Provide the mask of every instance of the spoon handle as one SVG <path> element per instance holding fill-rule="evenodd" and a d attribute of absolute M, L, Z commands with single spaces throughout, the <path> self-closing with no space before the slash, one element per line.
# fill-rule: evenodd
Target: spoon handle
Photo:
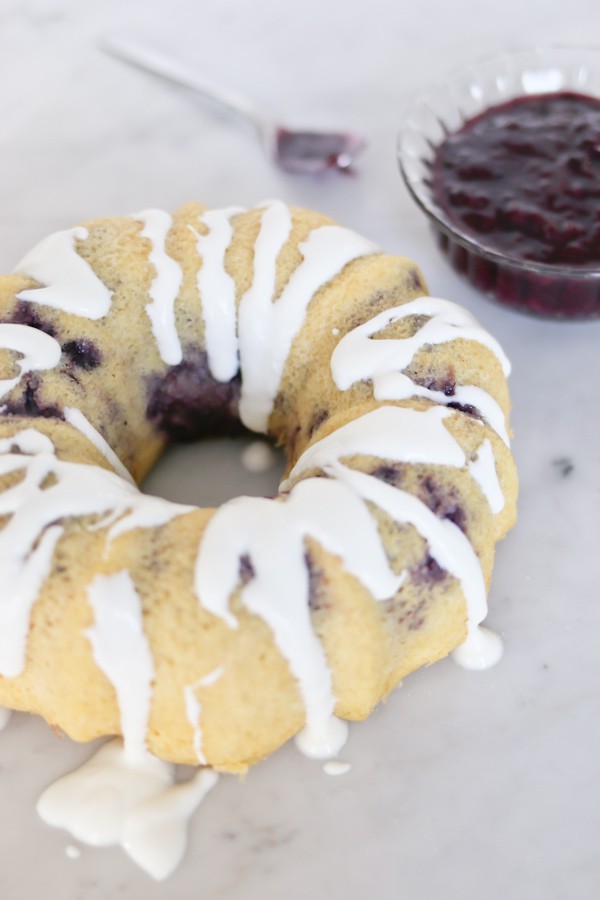
<path fill-rule="evenodd" d="M 191 69 L 158 50 L 121 36 L 106 36 L 100 45 L 103 50 L 119 59 L 178 85 L 190 89 L 240 115 L 250 121 L 264 139 L 270 130 L 270 126 L 246 98 L 224 87 L 215 85 Z"/>

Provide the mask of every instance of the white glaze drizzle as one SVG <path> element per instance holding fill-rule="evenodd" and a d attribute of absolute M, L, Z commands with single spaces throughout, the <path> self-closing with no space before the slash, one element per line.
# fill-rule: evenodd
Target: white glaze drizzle
<path fill-rule="evenodd" d="M 238 315 L 240 366 L 242 378 L 240 418 L 247 427 L 254 431 L 265 432 L 287 358 L 293 341 L 303 324 L 307 307 L 314 294 L 334 277 L 350 262 L 362 256 L 378 252 L 375 245 L 351 231 L 337 226 L 324 226 L 314 229 L 298 247 L 303 259 L 293 272 L 279 297 L 275 300 L 276 268 L 277 256 L 289 237 L 292 221 L 289 209 L 278 200 L 266 206 L 254 250 L 254 272 L 252 284 L 241 300 Z"/>
<path fill-rule="evenodd" d="M 102 435 L 98 432 L 84 414 L 79 409 L 70 407 L 65 407 L 63 412 L 65 421 L 82 433 L 104 457 L 118 475 L 135 486 L 135 483 L 130 473 Z"/>
<path fill-rule="evenodd" d="M 95 320 L 102 318 L 108 314 L 111 305 L 112 293 L 98 277 L 90 266 L 76 251 L 76 241 L 84 241 L 88 236 L 87 228 L 79 227 L 51 234 L 25 255 L 15 268 L 14 273 L 28 276 L 40 283 L 42 287 L 23 290 L 16 295 L 18 299 L 47 305 L 69 313 Z"/>
<path fill-rule="evenodd" d="M 236 336 L 235 307 L 235 286 L 225 270 L 224 259 L 232 234 L 230 219 L 242 210 L 234 208 L 206 212 L 200 219 L 210 228 L 207 235 L 201 236 L 196 232 L 198 250 L 204 258 L 198 276 L 206 328 L 206 348 L 211 372 L 218 381 L 229 381 L 241 368 L 242 380 L 240 416 L 245 425 L 255 431 L 266 431 L 284 367 L 293 341 L 303 323 L 307 306 L 315 293 L 333 278 L 352 260 L 379 251 L 375 245 L 350 230 L 334 225 L 315 228 L 298 247 L 303 260 L 293 272 L 279 297 L 275 299 L 277 257 L 291 234 L 292 218 L 289 208 L 278 200 L 265 203 L 259 232 L 254 248 L 253 283 L 240 301 Z M 112 294 L 75 250 L 75 240 L 87 238 L 87 230 L 81 227 L 52 235 L 25 257 L 17 268 L 47 286 L 23 292 L 18 297 L 44 302 L 66 311 L 91 318 L 100 318 L 108 313 Z M 151 239 L 152 247 L 148 258 L 157 271 L 150 288 L 151 302 L 146 307 L 161 357 L 170 366 L 182 361 L 182 349 L 176 326 L 174 305 L 182 280 L 181 267 L 164 249 L 172 219 L 167 213 L 159 210 L 148 210 L 131 217 L 145 224 L 140 236 Z"/>
<path fill-rule="evenodd" d="M 91 643 L 95 662 L 108 679 L 115 690 L 120 714 L 125 756 L 132 764 L 142 760 L 146 754 L 146 733 L 150 710 L 154 672 L 153 660 L 149 644 L 143 628 L 142 606 L 140 598 L 128 571 L 124 570 L 108 576 L 98 575 L 87 588 L 88 598 L 94 613 L 94 624 L 83 632 Z"/>
<path fill-rule="evenodd" d="M 461 468 L 466 464 L 465 455 L 457 441 L 443 425 L 443 421 L 453 413 L 445 407 L 431 407 L 424 411 L 398 407 L 381 407 L 348 423 L 306 450 L 290 473 L 290 480 L 317 467 L 345 484 L 365 501 L 370 501 L 390 515 L 395 521 L 413 525 L 427 542 L 430 554 L 440 566 L 460 581 L 467 607 L 468 621 L 468 640 L 473 647 L 477 641 L 477 630 L 487 613 L 486 588 L 479 560 L 466 535 L 450 520 L 439 518 L 416 497 L 363 472 L 353 470 L 339 460 L 357 454 L 404 462 L 436 464 Z"/>
<path fill-rule="evenodd" d="M 61 357 L 61 348 L 59 343 L 51 336 L 35 328 L 25 325 L 8 323 L 0 324 L 0 348 L 13 351 L 22 355 L 16 362 L 20 374 L 13 378 L 0 380 L 0 397 L 4 396 L 16 387 L 24 375 L 31 371 L 38 371 L 51 369 L 58 365 Z"/>
<path fill-rule="evenodd" d="M 49 576 L 55 547 L 63 532 L 63 526 L 55 523 L 72 516 L 109 516 L 112 525 L 106 537 L 110 540 L 131 529 L 163 525 L 175 517 L 192 511 L 193 507 L 184 506 L 141 494 L 136 487 L 112 472 L 96 466 L 58 460 L 51 438 L 31 428 L 0 441 L 0 476 L 13 472 L 23 472 L 23 479 L 0 494 L 0 515 L 13 514 L 0 533 L 0 565 L 3 575 L 3 589 L 0 601 L 0 674 L 13 678 L 22 671 L 25 661 L 26 640 L 31 609 L 45 580 Z"/>
<path fill-rule="evenodd" d="M 193 746 L 196 758 L 200 765 L 206 765 L 207 761 L 203 751 L 202 738 L 202 731 L 200 721 L 202 710 L 201 704 L 197 697 L 196 692 L 199 688 L 211 686 L 219 680 L 224 673 L 224 667 L 218 667 L 207 675 L 184 687 L 184 701 L 187 719 L 191 726 L 193 731 Z"/>
<path fill-rule="evenodd" d="M 381 406 L 349 422 L 306 449 L 290 472 L 287 483 L 312 468 L 325 468 L 333 461 L 356 454 L 369 455 L 398 462 L 443 465 L 461 468 L 466 464 L 465 454 L 457 440 L 444 426 L 443 421 L 453 415 L 452 410 L 437 406 L 422 410 L 390 406 Z"/>
<path fill-rule="evenodd" d="M 505 507 L 505 498 L 497 474 L 492 446 L 490 441 L 487 437 L 478 448 L 475 459 L 468 462 L 468 469 L 472 477 L 476 480 L 488 502 L 492 513 L 497 515 Z"/>
<path fill-rule="evenodd" d="M 292 218 L 289 208 L 278 200 L 265 204 L 265 210 L 262 216 L 259 233 L 254 246 L 254 267 L 252 284 L 241 299 L 238 315 L 239 353 L 242 376 L 242 393 L 240 403 L 240 418 L 247 427 L 258 431 L 265 430 L 264 420 L 270 413 L 269 400 L 265 401 L 266 408 L 253 410 L 253 387 L 262 393 L 269 390 L 262 380 L 265 361 L 270 361 L 273 337 L 271 324 L 276 283 L 276 263 L 280 252 L 287 241 L 292 229 Z"/>
<path fill-rule="evenodd" d="M 119 738 L 104 744 L 90 760 L 79 769 L 63 777 L 46 789 L 38 801 L 37 809 L 42 819 L 48 824 L 68 830 L 74 838 L 94 846 L 120 845 L 135 862 L 157 880 L 165 879 L 181 861 L 186 847 L 188 820 L 218 779 L 217 773 L 210 769 L 200 769 L 188 782 L 174 784 L 175 767 L 148 754 L 132 765 Z"/>
<path fill-rule="evenodd" d="M 323 649 L 312 628 L 309 606 L 309 580 L 306 559 L 305 537 L 312 536 L 330 552 L 341 557 L 345 569 L 356 577 L 379 599 L 394 596 L 403 579 L 393 573 L 381 544 L 374 520 L 361 500 L 340 482 L 315 477 L 297 484 L 288 497 L 274 501 L 263 498 L 239 497 L 225 504 L 213 515 L 205 530 L 196 565 L 195 582 L 197 594 L 204 608 L 224 619 L 230 627 L 237 627 L 237 621 L 229 609 L 229 598 L 239 583 L 240 559 L 248 556 L 254 575 L 241 590 L 241 600 L 245 607 L 265 620 L 271 629 L 278 647 L 297 679 L 306 709 L 307 741 L 324 748 L 337 745 L 339 728 L 331 719 L 335 703 L 332 692 L 331 677 Z"/>
<path fill-rule="evenodd" d="M 331 368 L 334 383 L 343 392 L 360 380 L 372 380 L 375 400 L 400 400 L 415 397 L 424 397 L 444 406 L 451 402 L 475 406 L 508 446 L 509 440 L 504 414 L 496 400 L 483 389 L 473 385 L 456 385 L 451 395 L 419 385 L 403 372 L 423 347 L 446 343 L 459 339 L 475 341 L 488 348 L 497 358 L 506 376 L 510 371 L 510 364 L 497 341 L 462 307 L 441 298 L 421 297 L 402 305 L 386 310 L 349 332 L 339 342 L 332 353 Z M 409 316 L 428 316 L 425 322 L 412 337 L 371 340 L 372 336 L 390 325 Z"/>
<path fill-rule="evenodd" d="M 166 240 L 172 224 L 172 217 L 162 210 L 150 209 L 131 216 L 145 225 L 139 235 L 151 241 L 151 250 L 148 257 L 149 261 L 155 268 L 155 275 L 149 289 L 150 303 L 146 305 L 146 311 L 151 321 L 152 329 L 162 360 L 169 365 L 177 365 L 182 361 L 183 355 L 181 344 L 176 327 L 175 304 L 183 278 L 183 273 L 180 264 L 166 252 Z"/>
<path fill-rule="evenodd" d="M 197 275 L 197 285 L 201 302 L 205 329 L 205 342 L 210 372 L 217 381 L 228 382 L 236 375 L 239 365 L 236 323 L 236 288 L 234 280 L 225 269 L 225 257 L 233 235 L 232 218 L 245 211 L 242 207 L 231 207 L 223 209 L 209 210 L 198 219 L 209 230 L 201 236 L 193 226 L 189 226 L 196 237 L 196 247 L 203 261 Z"/>

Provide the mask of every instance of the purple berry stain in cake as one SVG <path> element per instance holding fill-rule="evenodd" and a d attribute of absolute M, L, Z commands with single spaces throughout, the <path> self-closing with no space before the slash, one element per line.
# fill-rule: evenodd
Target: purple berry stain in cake
<path fill-rule="evenodd" d="M 62 352 L 66 357 L 72 366 L 88 371 L 92 371 L 100 365 L 102 360 L 102 355 L 100 349 L 90 340 L 81 338 L 77 340 L 71 340 L 62 345 Z"/>
<path fill-rule="evenodd" d="M 238 414 L 240 391 L 240 379 L 238 375 L 229 382 L 219 382 L 210 373 L 207 356 L 203 350 L 197 348 L 186 352 L 187 360 L 171 368 L 164 374 L 151 375 L 148 384 L 148 400 L 146 414 L 158 429 L 174 440 L 187 441 L 206 436 L 240 434 L 243 430 Z"/>
<path fill-rule="evenodd" d="M 329 417 L 329 413 L 326 409 L 321 409 L 316 412 L 312 418 L 308 430 L 308 436 L 311 438 L 318 429 Z"/>
<path fill-rule="evenodd" d="M 371 472 L 372 476 L 396 488 L 400 487 L 403 477 L 403 467 L 400 465 L 384 464 L 380 464 Z"/>
<path fill-rule="evenodd" d="M 321 568 L 314 559 L 313 555 L 308 550 L 304 556 L 308 576 L 309 588 L 309 593 L 308 602 L 309 608 L 313 613 L 322 608 L 324 595 L 323 588 L 323 572 Z"/>
<path fill-rule="evenodd" d="M 464 508 L 455 494 L 437 483 L 433 475 L 427 475 L 421 481 L 421 491 L 419 497 L 437 517 L 452 521 L 460 530 L 466 533 L 466 516 Z"/>
<path fill-rule="evenodd" d="M 248 554 L 244 554 L 240 557 L 239 564 L 239 578 L 242 585 L 244 586 L 250 582 L 256 575 L 254 567 Z"/>
<path fill-rule="evenodd" d="M 45 403 L 41 396 L 41 389 L 42 383 L 40 377 L 34 373 L 28 373 L 24 381 L 24 389 L 21 399 L 14 401 L 9 401 L 4 404 L 4 414 L 34 418 L 36 417 L 64 419 L 64 413 L 57 405 Z"/>
<path fill-rule="evenodd" d="M 599 272 L 600 266 L 600 99 L 570 91 L 523 96 L 490 108 L 468 121 L 456 132 L 448 135 L 437 148 L 430 171 L 430 184 L 434 200 L 454 225 L 478 246 L 511 261 L 573 267 L 581 274 Z M 457 268 L 467 274 L 478 287 L 496 292 L 500 299 L 524 309 L 564 317 L 600 314 L 600 290 L 596 279 L 580 280 L 557 293 L 543 273 L 521 272 L 521 281 L 497 270 L 496 262 L 471 256 L 467 245 L 455 245 L 443 231 L 439 240 Z"/>
<path fill-rule="evenodd" d="M 47 334 L 52 337 L 56 337 L 56 327 L 41 316 L 37 304 L 22 300 L 18 300 L 14 307 L 12 314 L 9 320 L 11 324 L 25 325 L 34 328 Z"/>

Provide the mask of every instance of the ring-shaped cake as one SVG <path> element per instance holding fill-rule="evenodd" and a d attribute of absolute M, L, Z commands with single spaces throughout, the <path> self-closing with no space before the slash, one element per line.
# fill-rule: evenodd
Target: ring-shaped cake
<path fill-rule="evenodd" d="M 165 760 L 239 772 L 299 732 L 306 751 L 325 757 L 342 743 L 344 719 L 362 719 L 409 672 L 455 651 L 468 665 L 484 666 L 499 646 L 482 628 L 495 544 L 514 523 L 517 481 L 509 444 L 508 363 L 496 341 L 456 304 L 428 296 L 420 271 L 407 259 L 383 254 L 371 242 L 317 214 L 273 201 L 249 210 L 186 205 L 172 216 L 157 210 L 95 221 L 50 236 L 24 257 L 13 275 L 0 278 L 0 561 L 3 581 L 0 608 L 0 704 L 39 714 L 77 740 L 122 734 L 129 753 L 149 752 Z M 286 451 L 287 475 L 276 498 L 237 498 L 214 510 L 176 504 L 140 493 L 138 485 L 169 441 L 231 432 L 242 427 L 268 435 Z"/>

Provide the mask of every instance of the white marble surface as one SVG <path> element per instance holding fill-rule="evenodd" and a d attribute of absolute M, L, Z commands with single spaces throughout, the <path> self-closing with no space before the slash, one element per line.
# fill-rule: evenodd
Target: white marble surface
<path fill-rule="evenodd" d="M 367 722 L 353 727 L 344 756 L 353 766 L 348 774 L 334 779 L 287 746 L 240 781 L 224 777 L 193 822 L 187 859 L 168 883 L 155 884 L 116 850 L 73 850 L 70 836 L 42 825 L 35 813 L 36 798 L 48 783 L 88 756 L 91 750 L 58 738 L 38 720 L 15 715 L 0 736 L 0 794 L 4 815 L 0 844 L 0 896 L 6 900 L 131 898 L 299 900 L 306 897 L 393 900 L 501 900 L 589 900 L 600 895 L 600 728 L 598 721 L 600 594 L 600 429 L 598 413 L 600 324 L 544 324 L 493 306 L 460 280 L 438 254 L 426 226 L 401 185 L 394 158 L 395 127 L 413 97 L 467 58 L 517 45 L 590 42 L 600 35 L 600 4 L 595 0 L 450 4 L 442 0 L 374 0 L 360 6 L 312 0 L 293 7 L 270 0 L 257 3 L 176 1 L 5 0 L 0 6 L 0 271 L 9 271 L 27 248 L 51 230 L 103 213 L 125 213 L 152 206 L 173 207 L 192 197 L 213 205 L 249 204 L 270 196 L 321 209 L 393 251 L 413 256 L 423 265 L 432 292 L 464 303 L 497 335 L 513 361 L 514 429 L 522 484 L 519 525 L 498 550 L 489 621 L 505 637 L 506 655 L 500 666 L 485 674 L 466 673 L 447 661 L 415 674 Z M 357 176 L 306 180 L 276 172 L 264 157 L 251 131 L 185 93 L 143 75 L 99 53 L 95 43 L 107 30 L 130 29 L 155 36 L 183 58 L 295 124 L 350 127 L 363 132 L 371 143 Z M 149 488 L 207 504 L 237 491 L 267 492 L 275 479 L 241 472 L 238 447 L 188 448 L 164 463 Z"/>

